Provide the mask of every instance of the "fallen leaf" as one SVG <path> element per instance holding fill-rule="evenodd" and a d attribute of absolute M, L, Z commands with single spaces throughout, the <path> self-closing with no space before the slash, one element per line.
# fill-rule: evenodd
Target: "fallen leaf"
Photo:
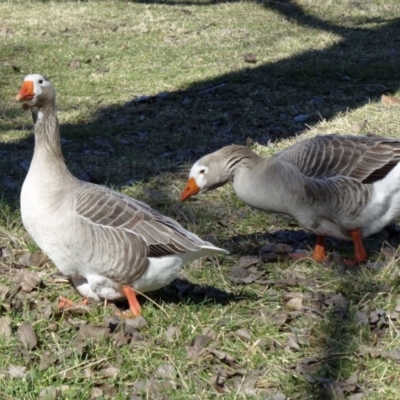
<path fill-rule="evenodd" d="M 303 122 L 307 120 L 309 116 L 308 114 L 300 114 L 298 115 L 292 119 L 295 121 L 298 122 Z"/>
<path fill-rule="evenodd" d="M 48 258 L 43 252 L 39 251 L 38 251 L 31 254 L 32 253 L 26 253 L 19 258 L 17 262 L 19 264 L 26 267 L 31 267 L 33 266 L 40 267 L 45 264 L 48 260 Z"/>
<path fill-rule="evenodd" d="M 389 351 L 383 351 L 381 354 L 382 357 L 395 361 L 399 361 L 400 359 L 400 351 L 398 350 L 391 350 Z"/>
<path fill-rule="evenodd" d="M 285 346 L 285 351 L 294 350 L 300 350 L 300 347 L 298 343 L 298 338 L 297 334 L 291 334 L 293 335 L 289 335 L 288 341 Z"/>
<path fill-rule="evenodd" d="M 257 61 L 257 59 L 255 55 L 251 53 L 248 53 L 243 56 L 244 61 L 248 63 L 256 63 Z"/>
<path fill-rule="evenodd" d="M 213 340 L 216 340 L 218 335 L 217 336 L 217 332 L 212 329 L 208 327 L 202 329 L 202 335 L 205 335 L 209 337 Z"/>
<path fill-rule="evenodd" d="M 359 323 L 367 325 L 369 324 L 369 319 L 366 313 L 365 312 L 357 311 L 356 310 L 355 317 L 356 321 Z"/>
<path fill-rule="evenodd" d="M 154 378 L 174 379 L 176 377 L 177 373 L 176 369 L 173 364 L 163 364 L 157 367 L 153 374 Z"/>
<path fill-rule="evenodd" d="M 2 285 L 0 283 L 0 300 L 3 301 L 7 298 L 10 292 L 10 288 L 8 286 Z"/>
<path fill-rule="evenodd" d="M 252 266 L 254 266 L 260 263 L 260 258 L 256 256 L 247 256 L 249 255 L 245 256 L 240 257 L 240 258 L 236 267 L 246 269 Z"/>
<path fill-rule="evenodd" d="M 21 270 L 19 271 L 18 271 L 14 279 L 15 282 L 19 285 L 20 285 L 22 291 L 26 293 L 29 293 L 39 286 L 41 280 L 39 276 L 36 272 L 32 271 L 25 270 Z"/>
<path fill-rule="evenodd" d="M 112 377 L 117 376 L 120 370 L 119 368 L 113 366 L 109 366 L 98 371 L 98 374 L 102 377 Z"/>
<path fill-rule="evenodd" d="M 202 334 L 197 336 L 192 340 L 191 345 L 192 347 L 203 348 L 207 346 L 208 344 L 212 339 L 210 336 Z"/>
<path fill-rule="evenodd" d="M 284 305 L 290 310 L 292 310 L 299 311 L 303 309 L 303 303 L 302 305 L 303 299 L 302 297 L 295 297 L 291 299 Z"/>
<path fill-rule="evenodd" d="M 81 325 L 79 331 L 78 330 L 77 340 L 80 340 L 85 341 L 90 339 L 96 341 L 100 341 L 109 336 L 109 333 L 107 328 L 94 326 L 90 324 L 86 324 L 88 325 Z"/>
<path fill-rule="evenodd" d="M 113 337 L 113 341 L 116 347 L 120 347 L 127 344 L 128 342 L 128 338 L 125 336 L 123 332 L 117 332 Z"/>
<path fill-rule="evenodd" d="M 125 322 L 126 326 L 129 326 L 133 328 L 139 329 L 139 330 L 147 326 L 148 326 L 148 322 L 146 321 L 144 317 L 140 316 L 132 319 L 126 319 Z"/>
<path fill-rule="evenodd" d="M 55 387 L 53 386 L 42 389 L 39 394 L 39 399 L 42 400 L 56 400 L 64 397 L 62 393 L 70 389 L 68 385 L 61 385 L 63 386 L 59 386 Z"/>
<path fill-rule="evenodd" d="M 0 319 L 0 336 L 4 336 L 3 337 L 6 341 L 10 339 L 12 334 L 11 325 L 12 320 L 11 319 L 9 316 L 5 316 L 1 318 Z"/>
<path fill-rule="evenodd" d="M 243 381 L 241 382 L 240 387 L 238 391 L 238 393 L 246 396 L 258 396 L 257 383 L 260 378 L 258 376 L 254 376 L 250 375 L 250 376 L 245 377 Z"/>
<path fill-rule="evenodd" d="M 361 131 L 366 128 L 367 122 L 367 120 L 365 120 L 354 124 L 351 126 L 351 130 L 355 133 L 357 133 Z"/>
<path fill-rule="evenodd" d="M 35 332 L 31 323 L 27 322 L 23 322 L 20 326 L 17 331 L 17 335 L 19 340 L 26 349 L 31 350 L 35 348 L 37 344 L 37 338 Z"/>
<path fill-rule="evenodd" d="M 240 366 L 237 362 L 232 356 L 225 352 L 215 349 L 207 349 L 208 352 L 213 355 L 217 358 L 222 362 L 232 367 L 236 367 L 234 368 L 240 367 Z"/>
<path fill-rule="evenodd" d="M 250 342 L 251 340 L 251 333 L 248 329 L 242 328 L 235 331 L 235 335 L 241 339 L 242 340 L 246 342 Z"/>
<path fill-rule="evenodd" d="M 181 329 L 179 327 L 173 326 L 169 326 L 167 329 L 166 334 L 166 338 L 168 342 L 173 342 L 180 337 L 181 333 Z"/>
<path fill-rule="evenodd" d="M 79 67 L 80 66 L 80 62 L 76 60 L 72 61 L 67 65 L 70 67 L 70 68 L 75 69 Z"/>
<path fill-rule="evenodd" d="M 91 391 L 90 398 L 90 400 L 94 400 L 99 398 L 103 396 L 103 391 L 98 387 L 93 387 Z"/>
<path fill-rule="evenodd" d="M 25 378 L 27 375 L 25 366 L 17 366 L 10 364 L 8 367 L 7 372 L 9 377 L 12 378 Z"/>
<path fill-rule="evenodd" d="M 381 101 L 382 104 L 385 105 L 395 105 L 400 104 L 400 99 L 394 97 L 389 95 L 382 94 Z"/>

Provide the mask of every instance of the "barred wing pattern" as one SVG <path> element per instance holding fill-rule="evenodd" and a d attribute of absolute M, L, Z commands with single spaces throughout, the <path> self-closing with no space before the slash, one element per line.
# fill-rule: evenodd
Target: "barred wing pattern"
<path fill-rule="evenodd" d="M 338 176 L 345 176 L 356 179 L 364 183 L 372 183 L 385 177 L 397 164 L 400 160 L 400 140 L 392 138 L 386 138 L 372 135 L 368 136 L 347 136 L 327 135 L 325 136 L 319 136 L 302 141 L 280 152 L 274 156 L 278 161 L 282 160 L 296 165 L 303 174 L 312 178 L 328 178 Z"/>
<path fill-rule="evenodd" d="M 160 257 L 177 253 L 200 250 L 202 245 L 209 244 L 185 229 L 175 221 L 159 213 L 143 203 L 105 187 L 80 182 L 80 188 L 76 192 L 76 212 L 80 218 L 82 231 L 87 239 L 88 246 L 93 245 L 88 251 L 89 262 L 96 256 L 99 260 L 107 259 L 108 263 L 100 270 L 101 261 L 98 265 L 97 272 L 114 281 L 124 284 L 128 284 L 139 278 L 144 272 L 148 264 L 148 257 Z"/>

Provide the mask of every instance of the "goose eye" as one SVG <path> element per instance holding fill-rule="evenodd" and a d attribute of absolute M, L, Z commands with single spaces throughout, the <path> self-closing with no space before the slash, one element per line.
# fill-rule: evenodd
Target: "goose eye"
<path fill-rule="evenodd" d="M 39 82 L 39 84 L 43 84 L 43 80 L 41 79 L 37 82 Z"/>
<path fill-rule="evenodd" d="M 199 172 L 200 174 L 204 174 L 205 173 L 205 169 L 201 169 Z"/>

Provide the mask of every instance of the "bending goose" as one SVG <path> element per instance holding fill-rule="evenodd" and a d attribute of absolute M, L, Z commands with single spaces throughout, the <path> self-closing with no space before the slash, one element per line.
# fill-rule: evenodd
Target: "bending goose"
<path fill-rule="evenodd" d="M 400 214 L 400 139 L 372 136 L 350 136 L 328 135 L 318 136 L 299 142 L 268 158 L 264 158 L 246 147 L 235 145 L 225 147 L 200 159 L 192 166 L 187 184 L 179 199 L 183 201 L 196 194 L 220 187 L 229 181 L 233 181 L 233 188 L 238 197 L 251 206 L 267 212 L 286 214 L 298 220 L 300 224 L 317 235 L 317 242 L 312 255 L 313 259 L 320 262 L 326 258 L 325 243 L 325 235 L 354 242 L 355 262 L 366 262 L 367 256 L 361 239 L 378 232 Z"/>
<path fill-rule="evenodd" d="M 175 279 L 186 262 L 214 253 L 228 253 L 186 230 L 174 220 L 162 215 L 145 204 L 108 188 L 78 180 L 69 171 L 62 157 L 59 129 L 55 104 L 56 93 L 50 82 L 38 73 L 26 76 L 16 99 L 31 108 L 34 119 L 35 146 L 33 158 L 21 191 L 21 211 L 23 224 L 35 242 L 49 257 L 63 274 L 71 278 L 73 284 L 84 297 L 99 300 L 126 297 L 133 315 L 140 315 L 141 309 L 135 294 L 159 289 Z"/>

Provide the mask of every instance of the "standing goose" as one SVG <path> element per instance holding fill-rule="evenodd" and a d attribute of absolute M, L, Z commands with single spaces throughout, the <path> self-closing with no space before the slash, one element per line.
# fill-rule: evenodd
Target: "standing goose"
<path fill-rule="evenodd" d="M 299 142 L 268 158 L 264 158 L 246 147 L 235 145 L 227 146 L 200 159 L 192 166 L 187 184 L 179 199 L 183 201 L 196 194 L 217 188 L 232 180 L 235 194 L 247 204 L 263 211 L 286 214 L 298 220 L 300 224 L 317 235 L 317 242 L 312 255 L 313 260 L 320 262 L 326 258 L 325 243 L 325 235 L 347 240 L 352 240 L 354 244 L 356 262 L 363 262 L 368 259 L 361 239 L 379 231 L 400 214 L 400 139 L 372 136 L 349 136 L 327 135 L 318 136 Z"/>
<path fill-rule="evenodd" d="M 214 253 L 228 253 L 186 230 L 175 221 L 162 215 L 145 204 L 108 188 L 78 180 L 69 171 L 62 157 L 59 129 L 55 104 L 56 93 L 50 82 L 38 73 L 26 76 L 16 99 L 31 108 L 34 121 L 35 143 L 33 158 L 21 191 L 21 213 L 24 226 L 38 246 L 45 252 L 63 274 L 71 278 L 72 283 L 82 296 L 96 300 L 107 299 L 111 300 L 124 297 L 128 299 L 130 309 L 134 315 L 140 315 L 141 309 L 135 294 L 159 289 L 175 279 L 186 262 Z"/>

